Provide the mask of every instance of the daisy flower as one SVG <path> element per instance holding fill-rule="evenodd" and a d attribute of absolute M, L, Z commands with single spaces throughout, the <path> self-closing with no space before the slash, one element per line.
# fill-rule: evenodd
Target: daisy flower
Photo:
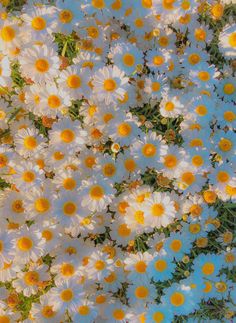
<path fill-rule="evenodd" d="M 198 255 L 198 257 L 194 259 L 193 263 L 193 267 L 195 274 L 209 279 L 210 278 L 215 277 L 219 272 L 223 265 L 222 259 L 223 261 L 223 259 L 221 255 L 209 254 L 202 254 Z"/>
<path fill-rule="evenodd" d="M 31 260 L 36 262 L 44 253 L 46 251 L 44 250 L 45 242 L 43 238 L 42 240 L 40 233 L 38 229 L 34 227 L 29 228 L 25 226 L 21 228 L 21 229 L 16 235 L 14 241 L 15 250 L 16 252 L 15 257 L 15 261 L 25 264 Z"/>
<path fill-rule="evenodd" d="M 174 319 L 174 315 L 170 310 L 170 308 L 166 305 L 160 304 L 156 305 L 156 304 L 154 305 L 150 305 L 147 310 L 146 317 L 149 323 L 150 322 L 154 323 L 155 322 L 167 323 L 172 321 Z"/>
<path fill-rule="evenodd" d="M 63 318 L 62 317 L 58 308 L 56 311 L 54 301 L 49 301 L 48 294 L 43 294 L 45 295 L 40 296 L 40 303 L 33 303 L 30 312 L 30 314 L 34 320 L 39 320 L 43 323 L 48 323 L 48 322 L 52 323 L 56 323 Z"/>
<path fill-rule="evenodd" d="M 110 257 L 106 254 L 99 251 L 95 251 L 90 255 L 89 262 L 89 263 L 87 267 L 89 279 L 95 279 L 96 281 L 100 281 L 105 277 L 107 277 L 111 272 L 113 268 L 113 260 L 109 258 Z"/>
<path fill-rule="evenodd" d="M 236 57 L 236 32 L 235 25 L 225 25 L 219 36 L 219 49 L 226 58 L 230 59 Z"/>
<path fill-rule="evenodd" d="M 147 270 L 148 276 L 154 280 L 156 282 L 160 281 L 161 282 L 165 281 L 172 278 L 174 272 L 176 267 L 176 263 L 173 263 L 173 258 L 165 252 L 163 250 L 160 255 L 154 257 L 154 258 L 149 264 Z"/>
<path fill-rule="evenodd" d="M 114 197 L 114 190 L 111 185 L 109 181 L 104 179 L 103 177 L 97 176 L 83 182 L 82 185 L 81 189 L 80 194 L 81 203 L 82 207 L 87 208 L 91 211 L 102 211 L 106 209 L 107 207 L 111 202 Z"/>
<path fill-rule="evenodd" d="M 24 49 L 21 54 L 19 58 L 21 72 L 22 72 L 23 76 L 29 78 L 37 83 L 45 82 L 53 80 L 59 73 L 59 58 L 53 48 L 49 48 L 48 46 L 44 45 L 40 46 L 38 45 L 34 45 L 29 48 Z"/>
<path fill-rule="evenodd" d="M 130 306 L 138 305 L 143 308 L 145 308 L 145 304 L 153 302 L 156 296 L 156 289 L 154 285 L 153 285 L 148 282 L 143 283 L 141 282 L 134 282 L 133 285 L 130 285 L 127 290 L 127 295 L 129 302 Z"/>
<path fill-rule="evenodd" d="M 148 280 L 148 273 L 147 269 L 149 264 L 152 259 L 152 255 L 147 252 L 142 253 L 132 254 L 131 254 L 124 260 L 125 268 L 128 274 L 128 279 L 132 281 L 132 282 L 141 281 L 147 282 Z"/>
<path fill-rule="evenodd" d="M 7 19 L 2 23 L 1 22 L 0 35 L 0 47 L 1 51 L 8 51 L 9 53 L 12 51 L 18 50 L 21 44 L 21 37 L 19 37 L 20 29 L 19 25 L 15 22 Z"/>
<path fill-rule="evenodd" d="M 126 88 L 128 81 L 128 77 L 125 77 L 125 73 L 118 68 L 119 67 L 113 66 L 115 67 L 105 67 L 100 69 L 96 72 L 92 78 L 92 82 L 93 90 L 94 95 L 97 95 L 99 101 L 103 101 L 108 104 L 116 103 L 118 99 L 122 100 L 124 97 Z"/>
<path fill-rule="evenodd" d="M 53 308 L 61 314 L 64 314 L 66 310 L 67 311 L 72 314 L 75 313 L 76 309 L 79 305 L 82 305 L 82 301 L 84 296 L 84 292 L 81 285 L 78 284 L 77 280 L 71 279 L 63 282 L 59 284 L 55 287 L 53 287 L 48 295 L 48 300 L 50 304 L 53 304 Z"/>
<path fill-rule="evenodd" d="M 61 0 L 57 0 L 55 6 L 56 4 L 56 14 L 55 12 L 56 20 L 56 28 L 55 26 L 56 31 L 65 34 L 70 34 L 73 30 L 75 26 L 76 25 L 77 25 L 79 21 L 83 21 L 83 14 L 80 7 L 79 1 L 76 1 L 72 3 L 68 2 L 64 2 Z"/>
<path fill-rule="evenodd" d="M 13 286 L 16 290 L 18 292 L 23 292 L 23 293 L 26 297 L 30 297 L 32 295 L 36 294 L 40 288 L 41 287 L 43 287 L 43 284 L 51 279 L 51 278 L 48 272 L 47 274 L 48 266 L 44 265 L 39 266 L 35 263 L 36 264 L 31 265 L 29 270 L 25 272 L 20 272 L 17 274 L 17 278 L 13 282 Z"/>
<path fill-rule="evenodd" d="M 12 179 L 13 181 L 16 185 L 18 189 L 23 191 L 27 191 L 33 188 L 34 187 L 40 186 L 43 182 L 44 178 L 44 174 L 43 170 L 40 169 L 38 165 L 35 165 L 31 162 L 21 161 L 21 162 L 14 165 L 14 174 L 12 175 Z"/>
<path fill-rule="evenodd" d="M 51 36 L 52 32 L 52 26 L 53 22 L 51 16 L 53 16 L 54 11 L 55 11 L 53 7 L 40 6 L 28 6 L 27 8 L 21 16 L 24 22 L 23 27 L 25 31 L 26 29 L 27 36 L 24 35 L 24 37 L 30 38 L 34 40 L 35 41 L 42 41 L 46 38 Z"/>
<path fill-rule="evenodd" d="M 81 128 L 80 122 L 76 120 L 77 121 L 73 121 L 68 117 L 66 118 L 60 119 L 59 121 L 53 124 L 52 128 L 49 132 L 50 144 L 51 147 L 56 147 L 59 151 L 63 151 L 67 153 L 72 154 L 81 150 L 81 149 L 85 143 L 85 138 L 87 134 L 87 132 Z"/>
<path fill-rule="evenodd" d="M 69 95 L 70 99 L 70 100 L 74 100 L 81 99 L 84 95 L 85 97 L 89 96 L 91 90 L 89 87 L 89 75 L 88 73 L 84 73 L 83 69 L 79 67 L 77 62 L 77 64 L 75 65 L 69 66 L 60 73 L 58 81 L 59 87 L 64 90 L 67 95 Z"/>
<path fill-rule="evenodd" d="M 163 227 L 167 227 L 166 226 L 174 221 L 176 211 L 174 207 L 174 202 L 172 201 L 167 193 L 154 192 L 150 197 L 146 199 L 142 205 L 142 208 L 147 218 L 148 223 L 150 227 L 155 227 L 159 228 L 163 226 Z"/>
<path fill-rule="evenodd" d="M 190 313 L 195 309 L 196 306 L 193 289 L 192 291 L 190 287 L 185 287 L 183 284 L 179 283 L 174 283 L 170 287 L 165 289 L 164 294 L 161 299 L 161 303 L 166 304 L 173 314 L 178 315 L 186 315 Z"/>
<path fill-rule="evenodd" d="M 133 141 L 131 147 L 131 153 L 137 161 L 138 164 L 141 169 L 145 169 L 147 167 L 155 167 L 156 164 L 160 161 L 160 157 L 164 155 L 167 151 L 167 147 L 163 142 L 161 137 L 157 136 L 155 132 L 151 132 L 151 133 L 143 136 L 137 141 Z"/>
<path fill-rule="evenodd" d="M 141 65 L 142 67 L 143 63 L 142 54 L 135 46 L 131 44 L 127 44 L 124 42 L 118 42 L 118 43 L 113 46 L 115 47 L 112 47 L 109 55 L 112 59 L 115 65 L 123 71 L 128 75 L 129 75 L 136 71 L 138 66 Z"/>
<path fill-rule="evenodd" d="M 94 303 L 88 300 L 85 300 L 82 305 L 78 306 L 77 309 L 76 313 L 74 314 L 73 319 L 76 323 L 76 321 L 83 323 L 88 323 L 96 319 L 97 317 L 97 308 Z"/>
<path fill-rule="evenodd" d="M 32 155 L 32 153 L 37 154 L 38 154 L 44 150 L 46 146 L 45 141 L 45 140 L 42 135 L 39 135 L 35 128 L 31 127 L 33 128 L 22 129 L 18 130 L 14 138 L 14 142 L 16 147 L 16 152 L 20 155 L 24 157 L 28 157 Z"/>

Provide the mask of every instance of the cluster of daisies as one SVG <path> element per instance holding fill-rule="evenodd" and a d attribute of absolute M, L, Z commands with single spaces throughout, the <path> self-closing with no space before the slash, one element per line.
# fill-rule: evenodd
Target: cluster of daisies
<path fill-rule="evenodd" d="M 236 138 L 234 129 L 236 124 L 236 82 L 234 76 L 236 69 L 236 29 L 233 0 L 85 0 L 29 1 L 18 7 L 11 6 L 11 1 L 1 1 L 0 14 L 0 305 L 0 323 L 42 323 L 46 322 L 107 323 L 233 322 L 235 318 L 236 287 L 233 275 L 236 254 L 233 231 L 236 196 Z"/>

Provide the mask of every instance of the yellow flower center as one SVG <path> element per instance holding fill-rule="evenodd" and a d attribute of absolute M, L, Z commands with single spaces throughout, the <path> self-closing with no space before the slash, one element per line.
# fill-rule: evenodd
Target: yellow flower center
<path fill-rule="evenodd" d="M 199 106 L 197 106 L 195 110 L 196 113 L 200 116 L 205 116 L 208 112 L 207 108 L 205 107 L 207 106 L 201 105 Z"/>
<path fill-rule="evenodd" d="M 135 264 L 135 268 L 136 272 L 141 273 L 139 274 L 144 274 L 146 271 L 147 266 L 145 262 L 143 261 L 139 261 Z"/>
<path fill-rule="evenodd" d="M 182 174 L 181 179 L 182 181 L 188 185 L 190 185 L 194 183 L 195 181 L 195 177 L 193 173 L 189 172 L 186 172 Z"/>
<path fill-rule="evenodd" d="M 205 284 L 205 288 L 203 290 L 204 293 L 208 293 L 211 292 L 212 288 L 212 284 L 210 282 L 206 281 L 203 283 Z"/>
<path fill-rule="evenodd" d="M 120 226 L 119 224 L 118 231 L 119 236 L 124 237 L 128 237 L 130 235 L 131 231 L 126 224 L 121 224 Z"/>
<path fill-rule="evenodd" d="M 173 111 L 175 107 L 174 103 L 170 101 L 168 102 L 166 102 L 165 106 L 165 110 L 168 111 Z"/>
<path fill-rule="evenodd" d="M 223 138 L 219 141 L 218 147 L 219 147 L 221 151 L 226 152 L 231 150 L 233 145 L 232 146 L 232 142 L 229 139 Z"/>
<path fill-rule="evenodd" d="M 75 189 L 76 185 L 76 181 L 72 178 L 66 178 L 65 180 L 64 178 L 63 185 L 64 189 L 68 190 L 72 190 Z"/>
<path fill-rule="evenodd" d="M 228 95 L 232 95 L 235 91 L 235 87 L 234 84 L 230 83 L 226 83 L 223 88 L 224 93 Z"/>
<path fill-rule="evenodd" d="M 115 309 L 112 314 L 115 319 L 119 321 L 121 321 L 125 318 L 125 314 L 123 310 L 121 309 Z"/>
<path fill-rule="evenodd" d="M 144 212 L 139 210 L 135 212 L 134 215 L 135 221 L 140 224 L 144 224 Z"/>
<path fill-rule="evenodd" d="M 224 12 L 224 6 L 222 4 L 218 3 L 217 3 L 213 5 L 212 5 L 211 9 L 211 13 L 214 18 L 216 19 L 220 19 L 222 16 Z"/>
<path fill-rule="evenodd" d="M 160 83 L 158 82 L 152 82 L 152 91 L 155 92 L 159 91 L 161 86 L 160 87 Z"/>
<path fill-rule="evenodd" d="M 161 56 L 155 56 L 153 59 L 153 64 L 157 66 L 159 66 L 163 64 L 164 62 L 164 58 Z"/>
<path fill-rule="evenodd" d="M 89 157 L 85 158 L 84 163 L 85 164 L 87 168 L 91 168 L 96 164 L 96 160 L 95 157 L 91 156 L 87 156 Z"/>
<path fill-rule="evenodd" d="M 203 158 L 199 155 L 196 155 L 192 157 L 192 164 L 197 167 L 201 167 L 204 163 L 204 162 Z"/>
<path fill-rule="evenodd" d="M 67 9 L 63 10 L 59 13 L 59 19 L 61 23 L 66 24 L 71 22 L 72 21 L 74 14 L 73 16 L 73 12 Z"/>
<path fill-rule="evenodd" d="M 202 81 L 205 82 L 210 80 L 210 74 L 208 72 L 204 71 L 200 71 L 198 74 L 198 78 Z"/>
<path fill-rule="evenodd" d="M 150 158 L 154 157 L 156 154 L 156 149 L 155 145 L 151 143 L 148 143 L 144 145 L 142 149 L 142 153 L 145 157 Z"/>
<path fill-rule="evenodd" d="M 89 306 L 85 305 L 83 305 L 78 308 L 78 312 L 79 314 L 84 316 L 89 315 L 90 311 L 90 310 Z"/>
<path fill-rule="evenodd" d="M 107 277 L 104 278 L 104 279 L 106 282 L 111 284 L 117 280 L 117 276 L 116 276 L 115 272 L 110 273 Z"/>
<path fill-rule="evenodd" d="M 156 261 L 155 264 L 155 268 L 158 272 L 162 272 L 166 270 L 167 268 L 167 264 L 165 260 L 161 259 L 160 259 Z"/>
<path fill-rule="evenodd" d="M 149 291 L 147 287 L 143 286 L 140 286 L 135 289 L 135 294 L 136 298 L 140 299 L 144 299 L 148 297 L 149 293 Z"/>
<path fill-rule="evenodd" d="M 37 284 L 38 282 L 39 284 L 39 275 L 38 273 L 34 271 L 29 271 L 31 272 L 27 272 L 24 276 L 24 280 L 26 284 L 26 285 L 33 286 Z"/>
<path fill-rule="evenodd" d="M 4 249 L 4 244 L 2 240 L 0 240 L 0 254 Z"/>
<path fill-rule="evenodd" d="M 49 200 L 46 198 L 42 198 L 44 197 L 40 198 L 39 198 L 35 200 L 34 206 L 36 211 L 40 213 L 44 213 L 48 211 L 49 210 L 51 205 L 50 204 Z"/>
<path fill-rule="evenodd" d="M 164 314 L 160 312 L 155 312 L 152 317 L 152 319 L 153 319 L 155 323 L 159 323 L 163 322 L 164 318 Z"/>
<path fill-rule="evenodd" d="M 153 205 L 151 208 L 151 212 L 153 216 L 158 217 L 162 216 L 165 210 L 165 209 L 162 204 L 158 203 L 154 204 Z"/>
<path fill-rule="evenodd" d="M 124 54 L 123 59 L 123 61 L 124 65 L 125 65 L 129 67 L 134 66 L 135 62 L 135 58 L 134 55 L 130 54 L 126 53 L 128 54 Z"/>
<path fill-rule="evenodd" d="M 52 318 L 54 317 L 56 313 L 53 311 L 53 307 L 51 306 L 47 306 L 49 305 L 45 306 L 44 306 L 41 311 L 43 317 L 48 318 Z"/>
<path fill-rule="evenodd" d="M 206 263 L 202 266 L 202 273 L 205 275 L 212 275 L 214 273 L 215 269 L 215 268 L 214 264 L 209 262 L 208 264 L 208 262 Z"/>
<path fill-rule="evenodd" d="M 73 299 L 74 295 L 73 291 L 70 289 L 66 289 L 62 291 L 60 295 L 60 296 L 62 300 L 62 301 L 67 302 L 69 302 Z"/>
<path fill-rule="evenodd" d="M 60 107 L 61 103 L 61 101 L 59 97 L 55 95 L 50 95 L 48 98 L 48 106 L 53 109 L 56 109 Z"/>
<path fill-rule="evenodd" d="M 234 112 L 232 111 L 225 111 L 224 114 L 224 119 L 228 122 L 233 122 L 236 118 L 236 116 Z"/>
<path fill-rule="evenodd" d="M 106 268 L 106 263 L 104 261 L 100 260 L 99 260 L 97 261 L 96 261 L 94 265 L 95 269 L 98 269 L 96 270 L 100 271 Z"/>
<path fill-rule="evenodd" d="M 71 201 L 64 203 L 63 207 L 63 211 L 64 215 L 69 216 L 74 216 L 77 210 L 77 207 L 75 203 Z"/>
<path fill-rule="evenodd" d="M 92 3 L 91 3 L 93 7 L 97 9 L 101 9 L 105 8 L 106 5 L 105 4 L 104 0 L 92 0 Z"/>
<path fill-rule="evenodd" d="M 13 28 L 10 26 L 6 26 L 2 28 L 1 31 L 1 38 L 4 39 L 2 40 L 6 42 L 10 42 L 15 38 L 16 34 L 15 36 L 15 32 L 14 28 Z"/>
<path fill-rule="evenodd" d="M 171 304 L 176 307 L 182 306 L 184 303 L 185 302 L 185 298 L 183 294 L 179 292 L 175 292 L 171 295 L 170 300 Z"/>
<path fill-rule="evenodd" d="M 231 185 L 226 185 L 225 190 L 227 194 L 231 196 L 235 196 L 236 194 L 236 187 L 230 186 Z"/>
<path fill-rule="evenodd" d="M 171 242 L 170 246 L 171 250 L 175 252 L 179 252 L 182 247 L 182 243 L 181 240 L 175 239 Z"/>
<path fill-rule="evenodd" d="M 235 48 L 236 46 L 236 32 L 233 32 L 229 37 L 228 41 L 231 47 Z"/>
<path fill-rule="evenodd" d="M 119 212 L 120 213 L 124 215 L 126 212 L 126 208 L 130 206 L 129 205 L 127 201 L 122 201 L 120 202 L 119 202 L 117 207 Z"/>
<path fill-rule="evenodd" d="M 196 234 L 200 232 L 201 231 L 201 227 L 200 224 L 190 224 L 189 227 L 189 232 L 193 234 Z"/>
<path fill-rule="evenodd" d="M 53 236 L 53 233 L 52 232 L 48 230 L 44 230 L 42 233 L 42 237 L 47 241 L 48 241 L 52 240 Z"/>
<path fill-rule="evenodd" d="M 68 144 L 72 142 L 75 138 L 75 134 L 72 130 L 68 129 L 64 129 L 61 133 L 60 136 L 61 140 L 65 143 Z"/>
<path fill-rule="evenodd" d="M 13 212 L 17 213 L 21 213 L 24 212 L 23 201 L 21 200 L 16 200 L 12 202 L 12 208 Z"/>
<path fill-rule="evenodd" d="M 17 246 L 21 251 L 26 252 L 30 250 L 33 246 L 33 241 L 28 237 L 24 236 L 24 237 L 19 238 L 17 242 Z"/>
<path fill-rule="evenodd" d="M 0 323 L 10 323 L 11 322 L 9 317 L 6 315 L 0 315 Z"/>
<path fill-rule="evenodd" d="M 175 3 L 175 0 L 162 0 L 162 5 L 165 10 L 173 10 L 174 8 L 173 4 Z"/>
<path fill-rule="evenodd" d="M 132 130 L 132 127 L 127 123 L 123 123 L 119 125 L 118 128 L 118 134 L 123 137 L 125 137 L 129 136 Z"/>
<path fill-rule="evenodd" d="M 58 151 L 57 151 L 55 153 L 54 151 L 53 157 L 54 159 L 58 161 L 58 160 L 62 160 L 64 158 L 64 154 L 62 152 Z"/>
<path fill-rule="evenodd" d="M 116 166 L 115 168 L 114 164 L 110 163 L 106 164 L 105 164 L 102 170 L 104 175 L 104 176 L 109 177 L 111 177 L 115 175 L 116 171 Z"/>
<path fill-rule="evenodd" d="M 147 9 L 153 8 L 152 7 L 152 0 L 142 0 L 142 6 Z"/>
<path fill-rule="evenodd" d="M 172 154 L 165 156 L 164 159 L 164 166 L 168 168 L 173 168 L 177 165 L 178 161 L 177 157 L 174 155 L 170 155 Z"/>
<path fill-rule="evenodd" d="M 217 175 L 217 180 L 222 183 L 225 183 L 229 181 L 230 177 L 228 173 L 224 171 L 219 171 Z"/>
<path fill-rule="evenodd" d="M 73 265 L 69 263 L 64 263 L 61 267 L 61 271 L 62 275 L 68 277 L 73 276 L 74 272 L 75 274 L 75 269 Z"/>
<path fill-rule="evenodd" d="M 45 59 L 37 59 L 35 63 L 35 67 L 38 72 L 40 73 L 44 73 L 48 71 L 50 66 L 47 60 Z"/>
<path fill-rule="evenodd" d="M 34 172 L 30 171 L 27 171 L 23 173 L 22 177 L 23 181 L 27 182 L 28 183 L 33 182 L 35 180 L 35 176 Z"/>
<path fill-rule="evenodd" d="M 101 186 L 97 185 L 93 186 L 90 190 L 90 197 L 95 200 L 99 200 L 103 198 L 104 196 L 104 190 Z"/>
<path fill-rule="evenodd" d="M 193 53 L 188 56 L 188 61 L 191 65 L 195 65 L 199 63 L 201 59 L 199 55 L 195 53 Z"/>
<path fill-rule="evenodd" d="M 105 80 L 103 86 L 104 84 L 104 89 L 109 92 L 113 92 L 117 87 L 116 81 L 112 79 L 107 79 Z"/>
<path fill-rule="evenodd" d="M 8 162 L 8 160 L 7 156 L 3 155 L 5 154 L 0 154 L 0 168 L 2 168 L 6 166 Z"/>
<path fill-rule="evenodd" d="M 203 29 L 199 28 L 195 30 L 195 39 L 198 41 L 205 41 L 206 37 L 206 31 Z"/>
<path fill-rule="evenodd" d="M 144 27 L 144 23 L 143 19 L 139 18 L 137 18 L 136 20 L 135 18 L 134 24 L 136 28 L 143 28 Z"/>
<path fill-rule="evenodd" d="M 26 149 L 31 150 L 35 149 L 36 148 L 38 144 L 37 145 L 37 140 L 33 137 L 31 136 L 29 136 L 25 138 L 24 141 L 24 145 Z"/>
<path fill-rule="evenodd" d="M 73 89 L 77 89 L 81 87 L 81 79 L 78 75 L 72 74 L 74 75 L 70 75 L 67 79 L 67 83 L 68 87 Z"/>
<path fill-rule="evenodd" d="M 202 212 L 202 210 L 203 210 L 201 206 L 197 204 L 193 204 L 190 208 L 190 212 L 192 216 L 200 216 Z"/>
<path fill-rule="evenodd" d="M 32 27 L 32 28 L 36 30 L 37 31 L 41 31 L 45 29 L 46 27 L 46 20 L 43 18 L 39 16 L 38 16 L 34 18 L 33 19 L 31 23 Z"/>

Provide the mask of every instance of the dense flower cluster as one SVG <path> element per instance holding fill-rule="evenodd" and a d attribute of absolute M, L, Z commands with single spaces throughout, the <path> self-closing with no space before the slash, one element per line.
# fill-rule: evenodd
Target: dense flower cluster
<path fill-rule="evenodd" d="M 232 231 L 236 184 L 235 168 L 236 82 L 233 77 L 236 66 L 236 26 L 230 13 L 232 1 L 160 0 L 80 0 L 26 1 L 18 10 L 9 10 L 8 0 L 0 8 L 0 175 L 1 179 L 0 206 L 0 322 L 51 323 L 67 322 L 84 323 L 102 322 L 141 323 L 199 322 L 198 317 L 208 322 L 233 322 L 236 288 L 232 275 L 235 262 L 235 251 Z"/>

